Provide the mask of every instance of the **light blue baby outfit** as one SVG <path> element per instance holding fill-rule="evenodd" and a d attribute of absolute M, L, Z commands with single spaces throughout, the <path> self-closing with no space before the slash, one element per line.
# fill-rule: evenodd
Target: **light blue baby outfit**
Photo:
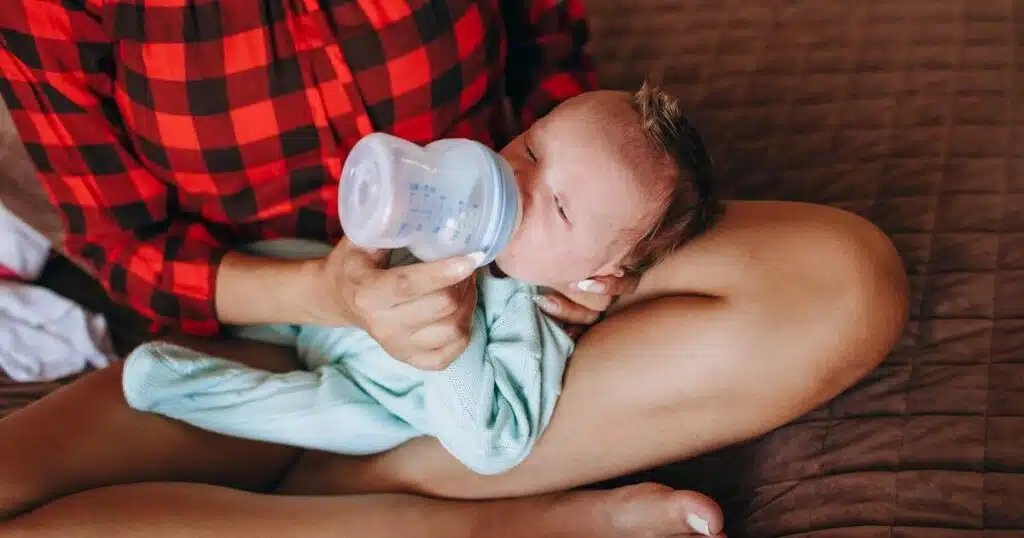
<path fill-rule="evenodd" d="M 127 357 L 122 381 L 125 397 L 131 407 L 165 416 L 226 435 L 344 454 L 359 455 L 383 452 L 418 436 L 435 436 L 448 451 L 470 469 L 481 474 L 497 474 L 516 466 L 526 457 L 549 422 L 561 390 L 563 371 L 575 345 L 568 334 L 534 305 L 535 287 L 510 278 L 495 278 L 485 268 L 477 273 L 478 298 L 469 347 L 444 371 L 419 370 L 388 356 L 366 332 L 357 329 L 308 326 L 256 326 L 239 329 L 240 336 L 294 346 L 308 370 L 274 374 L 163 342 L 146 343 Z M 291 240 L 264 243 L 254 251 L 278 257 L 306 257 L 324 253 L 327 246 Z M 414 261 L 403 251 L 393 258 L 393 265 Z"/>

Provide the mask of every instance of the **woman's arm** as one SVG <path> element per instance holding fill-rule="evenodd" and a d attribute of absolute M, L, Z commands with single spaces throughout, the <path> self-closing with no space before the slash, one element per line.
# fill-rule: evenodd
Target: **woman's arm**
<path fill-rule="evenodd" d="M 217 317 L 224 323 L 232 325 L 254 325 L 284 323 L 293 324 L 329 324 L 337 326 L 348 326 L 354 323 L 349 315 L 337 308 L 325 306 L 329 294 L 324 288 L 324 257 L 305 259 L 282 259 L 257 256 L 239 252 L 231 252 L 224 256 L 218 268 L 215 300 Z"/>
<path fill-rule="evenodd" d="M 414 274 L 374 271 L 382 256 L 371 256 L 347 246 L 305 261 L 265 258 L 229 251 L 202 222 L 177 211 L 178 193 L 151 171 L 145 156 L 132 144 L 114 96 L 115 44 L 107 32 L 109 11 L 98 0 L 69 0 L 62 2 L 11 1 L 0 12 L 0 92 L 66 229 L 68 254 L 87 263 L 112 297 L 150 320 L 154 333 L 167 329 L 204 337 L 219 332 L 223 325 L 286 323 L 355 324 L 381 330 L 384 341 L 397 341 L 408 336 L 402 319 L 369 323 L 373 315 L 460 282 L 470 271 L 449 273 L 449 266 L 461 267 L 470 260 L 440 262 L 417 269 Z M 442 362 L 454 355 L 444 353 L 432 358 Z M 402 357 L 423 355 L 403 348 Z"/>
<path fill-rule="evenodd" d="M 88 264 L 115 301 L 126 304 L 150 321 L 154 330 L 170 327 L 192 334 L 212 334 L 218 331 L 213 299 L 216 282 L 216 268 L 226 250 L 202 224 L 175 214 L 176 193 L 149 171 L 143 156 L 132 147 L 113 96 L 113 43 L 104 28 L 102 1 L 72 0 L 61 2 L 37 2 L 9 0 L 0 11 L 0 93 L 55 207 L 59 210 L 66 232 L 66 249 L 70 255 Z"/>

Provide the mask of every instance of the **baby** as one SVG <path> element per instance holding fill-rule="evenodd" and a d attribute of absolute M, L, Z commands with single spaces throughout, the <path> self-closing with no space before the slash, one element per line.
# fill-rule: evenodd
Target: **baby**
<path fill-rule="evenodd" d="M 444 371 L 423 371 L 388 356 L 368 334 L 358 329 L 309 326 L 258 326 L 239 329 L 243 337 L 294 346 L 308 370 L 275 374 L 158 341 L 138 347 L 126 360 L 122 384 L 129 405 L 227 435 L 343 454 L 360 455 L 383 452 L 418 436 L 431 435 L 468 468 L 480 474 L 501 473 L 521 463 L 547 426 L 561 390 L 564 367 L 574 348 L 574 340 L 558 322 L 546 316 L 535 302 L 540 287 L 560 287 L 595 276 L 642 272 L 681 243 L 703 232 L 713 219 L 716 206 L 711 187 L 710 162 L 696 133 L 688 126 L 676 101 L 660 90 L 645 85 L 635 93 L 600 91 L 580 95 L 558 106 L 501 151 L 514 170 L 524 206 L 520 226 L 492 267 L 477 270 L 478 297 L 469 346 Z M 281 241 L 257 246 L 256 251 L 273 256 L 318 256 L 330 250 L 326 245 Z M 415 263 L 405 251 L 395 251 L 391 264 Z"/>

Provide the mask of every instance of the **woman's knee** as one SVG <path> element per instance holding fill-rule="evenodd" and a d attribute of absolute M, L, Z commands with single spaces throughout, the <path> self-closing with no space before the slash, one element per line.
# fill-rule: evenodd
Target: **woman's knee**
<path fill-rule="evenodd" d="M 738 349 L 733 354 L 738 361 L 770 355 L 806 370 L 815 383 L 831 377 L 830 386 L 847 383 L 880 363 L 892 348 L 906 321 L 908 298 L 907 278 L 899 255 L 889 237 L 872 222 L 846 211 L 822 205 L 784 202 L 731 203 L 718 227 L 689 247 L 682 248 L 660 266 L 653 269 L 634 301 L 669 295 L 707 295 L 722 298 L 724 323 L 735 334 L 729 343 Z M 799 353 L 793 345 L 794 340 L 802 342 Z M 822 370 L 833 375 L 820 377 Z"/>
<path fill-rule="evenodd" d="M 874 359 L 880 360 L 895 342 L 905 325 L 909 309 L 909 286 L 905 268 L 898 252 L 889 236 L 869 220 L 845 211 L 833 210 L 823 213 L 823 244 L 828 245 L 818 271 L 835 274 L 830 277 L 837 287 L 838 294 L 826 294 L 819 299 L 826 304 L 842 301 L 837 306 L 848 308 L 850 324 L 863 324 L 876 339 Z"/>
<path fill-rule="evenodd" d="M 781 227 L 780 233 L 789 233 L 800 239 L 790 242 L 780 241 L 782 251 L 777 259 L 793 260 L 789 275 L 783 273 L 778 277 L 790 279 L 788 290 L 796 290 L 798 299 L 809 314 L 829 315 L 836 325 L 845 328 L 835 335 L 858 340 L 856 346 L 864 350 L 859 359 L 871 362 L 879 362 L 889 350 L 904 327 L 908 311 L 908 279 L 900 256 L 889 236 L 871 221 L 848 211 L 821 205 L 802 204 L 794 206 L 805 211 L 793 217 L 790 224 Z M 787 297 L 775 296 L 778 305 L 787 305 Z M 855 344 L 848 340 L 845 345 Z"/>
<path fill-rule="evenodd" d="M 887 234 L 871 221 L 848 211 L 828 206 L 802 203 L 781 204 L 774 214 L 769 213 L 764 216 L 763 232 L 757 239 L 763 251 L 774 251 L 759 258 L 775 261 L 774 276 L 769 282 L 788 280 L 792 287 L 811 290 L 804 298 L 818 302 L 823 306 L 844 306 L 843 301 L 864 307 L 866 302 L 878 306 L 886 305 L 888 311 L 902 311 L 907 300 L 907 278 L 899 254 Z"/>
<path fill-rule="evenodd" d="M 797 261 L 791 276 L 792 286 L 788 288 L 798 296 L 797 303 L 777 294 L 763 312 L 767 317 L 779 308 L 802 308 L 806 318 L 803 337 L 818 339 L 817 356 L 807 358 L 808 376 L 816 393 L 829 397 L 848 387 L 873 369 L 887 357 L 905 326 L 908 313 L 908 279 L 900 256 L 889 236 L 871 221 L 849 212 L 824 206 L 808 206 L 807 215 L 794 221 L 793 228 L 803 231 L 803 241 L 790 244 L 785 256 Z M 801 337 L 800 326 L 788 332 L 795 338 Z M 799 293 L 800 287 L 810 291 Z M 769 292 L 761 297 L 773 297 Z"/>
<path fill-rule="evenodd" d="M 784 301 L 801 301 L 823 307 L 842 300 L 858 299 L 889 302 L 894 309 L 901 310 L 907 299 L 907 280 L 900 257 L 889 237 L 870 221 L 847 211 L 825 205 L 791 202 L 735 202 L 727 205 L 724 215 L 712 230 L 677 251 L 643 277 L 638 295 L 641 299 L 654 296 L 689 294 L 719 296 L 741 302 L 756 301 L 769 304 Z"/>

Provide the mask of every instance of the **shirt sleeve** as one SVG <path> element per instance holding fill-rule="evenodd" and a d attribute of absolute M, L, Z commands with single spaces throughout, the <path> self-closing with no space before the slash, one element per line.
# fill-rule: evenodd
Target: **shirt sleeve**
<path fill-rule="evenodd" d="M 589 29 L 583 0 L 503 0 L 501 4 L 508 37 L 507 74 L 506 90 L 520 128 L 525 130 L 532 123 L 549 112 L 557 104 L 583 92 L 597 89 L 598 83 L 592 60 L 585 48 L 589 39 Z"/>
<path fill-rule="evenodd" d="M 192 334 L 207 335 L 219 332 L 213 300 L 217 264 L 225 251 L 203 225 L 176 213 L 176 193 L 152 174 L 140 160 L 126 134 L 114 98 L 113 44 L 104 29 L 99 0 L 74 0 L 48 1 L 6 0 L 0 12 L 0 92 L 41 179 L 64 224 L 67 253 L 91 267 L 114 301 L 127 305 L 152 322 L 153 332 L 170 327 Z"/>
<path fill-rule="evenodd" d="M 498 474 L 515 467 L 527 457 L 549 422 L 560 392 L 566 363 L 573 350 L 573 342 L 554 321 L 539 311 L 530 294 L 524 291 L 513 294 L 505 307 L 488 323 L 488 314 L 478 307 L 474 319 L 474 329 L 468 349 L 444 371 L 428 372 L 424 385 L 426 414 L 432 424 L 433 433 L 447 450 L 470 470 L 480 474 Z"/>

